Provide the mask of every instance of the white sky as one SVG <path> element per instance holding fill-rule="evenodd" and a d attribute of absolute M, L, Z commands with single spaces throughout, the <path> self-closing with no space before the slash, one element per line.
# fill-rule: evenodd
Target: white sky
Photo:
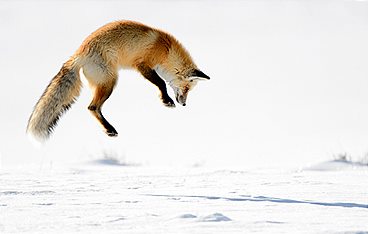
<path fill-rule="evenodd" d="M 0 52 L 1 76 L 0 154 L 2 166 L 33 163 L 82 161 L 92 158 L 99 158 L 104 150 L 116 153 L 129 162 L 153 165 L 207 165 L 247 167 L 251 166 L 292 164 L 298 165 L 331 159 L 333 154 L 347 152 L 358 158 L 368 152 L 368 3 L 364 1 L 253 1 L 0 1 Z M 157 89 L 136 72 L 122 69 L 118 85 L 103 109 L 105 116 L 119 132 L 119 137 L 113 139 L 106 136 L 87 109 L 91 97 L 88 87 L 84 88 L 78 102 L 62 118 L 52 137 L 42 149 L 34 149 L 25 135 L 26 124 L 33 107 L 51 79 L 57 73 L 61 66 L 91 32 L 108 22 L 121 19 L 135 20 L 168 31 L 183 43 L 202 70 L 211 77 L 210 81 L 201 82 L 189 95 L 186 108 L 167 109 L 160 102 Z"/>

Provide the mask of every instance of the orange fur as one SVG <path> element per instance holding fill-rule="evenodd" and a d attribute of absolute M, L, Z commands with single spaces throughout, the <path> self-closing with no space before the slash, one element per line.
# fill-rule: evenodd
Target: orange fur
<path fill-rule="evenodd" d="M 134 21 L 117 21 L 108 24 L 98 29 L 86 38 L 74 55 L 66 62 L 60 72 L 52 81 L 35 107 L 28 124 L 27 131 L 38 138 L 44 139 L 48 137 L 60 116 L 72 103 L 79 94 L 80 81 L 78 71 L 82 69 L 85 76 L 94 92 L 93 99 L 88 108 L 102 125 L 109 136 L 117 136 L 117 132 L 102 115 L 101 109 L 103 104 L 109 97 L 113 90 L 118 78 L 118 69 L 123 68 L 132 68 L 138 70 L 147 79 L 160 89 L 162 100 L 167 107 L 176 107 L 167 93 L 165 83 L 157 73 L 175 90 L 177 101 L 184 105 L 188 91 L 196 84 L 191 77 L 195 74 L 199 74 L 196 66 L 188 52 L 172 35 Z M 47 115 L 44 110 L 51 111 L 56 110 L 55 115 Z M 210 78 L 201 73 L 206 79 Z"/>

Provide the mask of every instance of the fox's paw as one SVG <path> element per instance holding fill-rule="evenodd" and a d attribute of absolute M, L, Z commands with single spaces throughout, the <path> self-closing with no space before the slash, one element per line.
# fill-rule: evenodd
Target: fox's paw
<path fill-rule="evenodd" d="M 164 103 L 165 106 L 171 108 L 175 108 L 176 107 L 174 103 L 172 102 L 167 102 L 169 103 Z"/>
<path fill-rule="evenodd" d="M 165 106 L 170 108 L 174 108 L 176 107 L 174 101 L 169 97 L 165 97 L 167 98 L 162 98 L 162 101 Z"/>
<path fill-rule="evenodd" d="M 110 137 L 117 137 L 118 135 L 118 133 L 110 132 L 109 132 L 106 134 Z"/>
<path fill-rule="evenodd" d="M 118 132 L 114 129 L 108 129 L 107 131 L 106 129 L 106 134 L 110 137 L 117 137 L 118 136 Z"/>

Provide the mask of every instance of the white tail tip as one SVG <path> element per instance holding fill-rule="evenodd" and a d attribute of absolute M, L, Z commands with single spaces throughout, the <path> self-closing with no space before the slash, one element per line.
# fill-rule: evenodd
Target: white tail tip
<path fill-rule="evenodd" d="M 34 132 L 28 131 L 27 130 L 27 134 L 28 138 L 33 146 L 39 149 L 40 148 L 43 146 L 47 139 L 43 136 L 38 135 L 33 133 Z"/>

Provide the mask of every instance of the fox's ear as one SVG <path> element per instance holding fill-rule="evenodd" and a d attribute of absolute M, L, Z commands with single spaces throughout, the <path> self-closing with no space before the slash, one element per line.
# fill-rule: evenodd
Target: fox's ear
<path fill-rule="evenodd" d="M 192 72 L 191 76 L 194 77 L 201 79 L 205 79 L 208 80 L 211 78 L 205 74 L 201 71 L 197 69 L 196 69 Z"/>

